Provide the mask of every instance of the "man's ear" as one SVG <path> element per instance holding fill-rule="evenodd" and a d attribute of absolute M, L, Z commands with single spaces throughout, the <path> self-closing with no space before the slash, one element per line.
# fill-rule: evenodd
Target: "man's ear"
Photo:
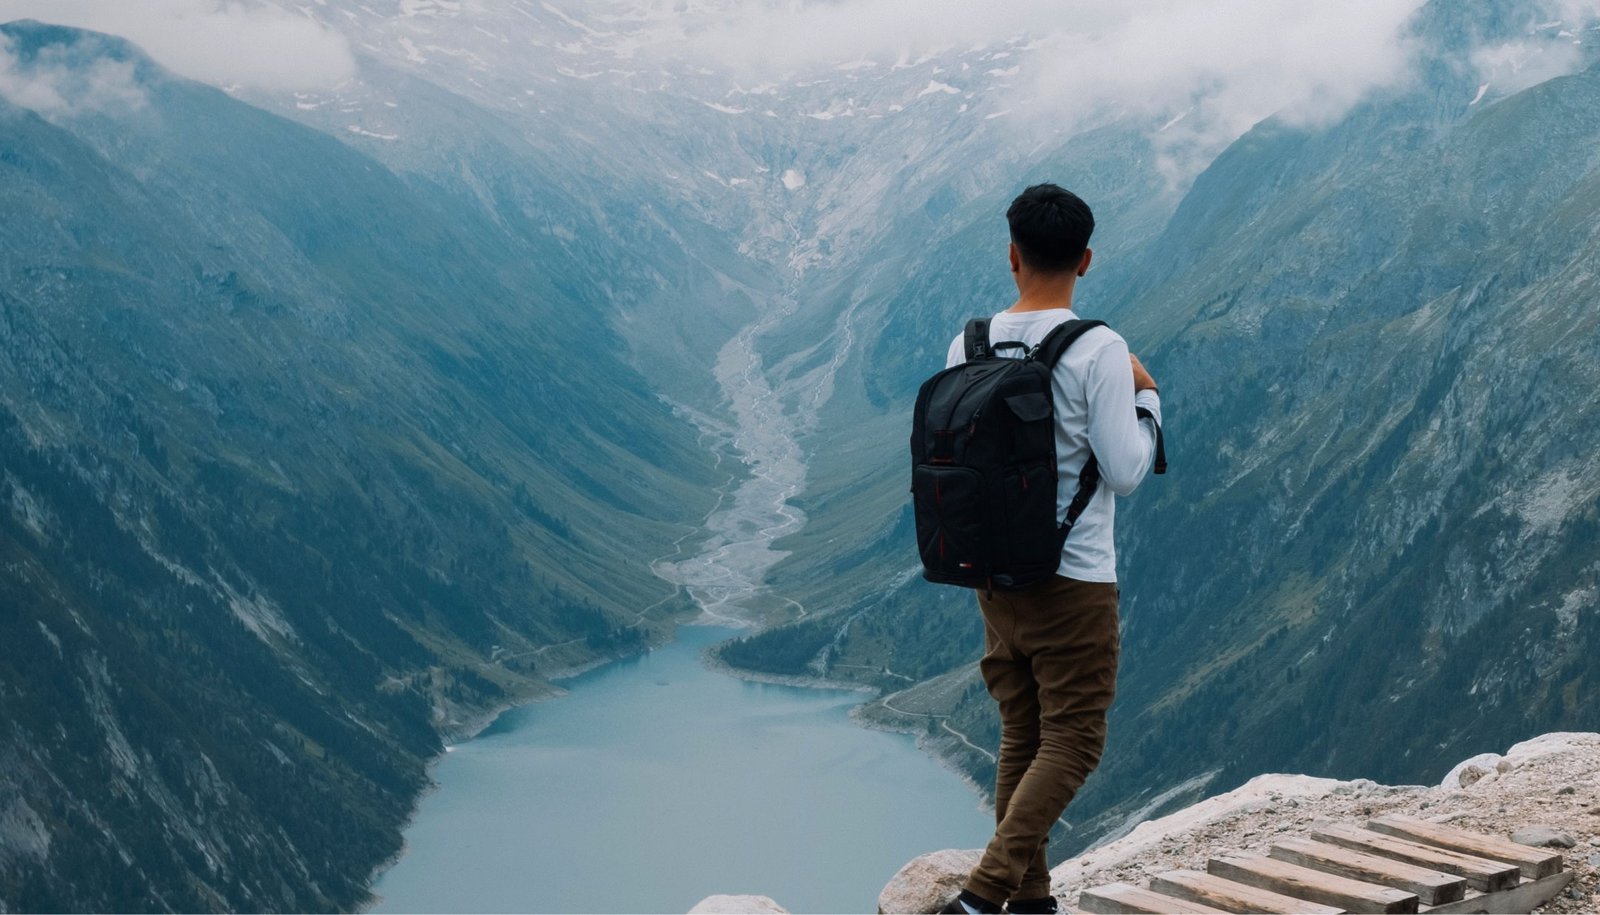
<path fill-rule="evenodd" d="M 1009 243 L 1009 257 L 1010 269 L 1013 274 L 1017 274 L 1020 270 L 1021 262 L 1020 254 L 1015 243 Z"/>
<path fill-rule="evenodd" d="M 1089 269 L 1093 258 L 1093 250 L 1086 248 L 1076 274 L 1079 278 L 1085 276 Z"/>

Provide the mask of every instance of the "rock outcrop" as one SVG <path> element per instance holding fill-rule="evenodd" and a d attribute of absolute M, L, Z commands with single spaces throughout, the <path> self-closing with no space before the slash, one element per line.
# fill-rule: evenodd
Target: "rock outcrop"
<path fill-rule="evenodd" d="M 964 882 L 982 854 L 980 850 L 942 850 L 919 856 L 900 869 L 880 893 L 877 911 L 881 913 L 909 913 L 936 912 L 961 891 Z"/>
<path fill-rule="evenodd" d="M 769 897 L 756 895 L 713 895 L 703 900 L 690 909 L 689 915 L 788 915 L 789 911 Z"/>
<path fill-rule="evenodd" d="M 1116 882 L 1137 884 L 1154 874 L 1181 868 L 1204 870 L 1206 859 L 1220 851 L 1266 852 L 1275 840 L 1304 834 L 1322 822 L 1358 822 L 1389 814 L 1404 814 L 1562 850 L 1576 879 L 1540 912 L 1600 912 L 1600 733 L 1552 733 L 1517 744 L 1504 753 L 1476 756 L 1454 767 L 1439 786 L 1388 786 L 1365 780 L 1343 781 L 1298 775 L 1264 774 L 1236 789 L 1136 827 L 1129 834 L 1060 864 L 1052 872 L 1052 893 L 1065 903 L 1072 903 L 1084 888 Z M 978 855 L 974 851 L 940 851 L 916 858 L 893 877 L 879 898 L 879 912 L 934 912 L 955 894 Z"/>

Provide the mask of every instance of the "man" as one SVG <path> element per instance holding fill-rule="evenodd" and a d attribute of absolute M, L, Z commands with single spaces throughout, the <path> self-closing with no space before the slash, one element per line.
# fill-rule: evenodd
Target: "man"
<path fill-rule="evenodd" d="M 1117 333 L 1096 326 L 1067 349 L 1052 374 L 1058 480 L 1057 511 L 1061 519 L 1078 487 L 1078 475 L 1091 453 L 1098 459 L 1102 481 L 1065 542 L 1056 576 L 1024 591 L 977 592 L 986 631 L 986 649 L 979 666 L 989 691 L 998 704 L 1002 727 L 996 778 L 996 832 L 961 894 L 942 911 L 955 913 L 1054 913 L 1045 848 L 1050 830 L 1100 758 L 1106 737 L 1106 712 L 1112 703 L 1119 650 L 1117 581 L 1113 540 L 1114 495 L 1130 495 L 1151 468 L 1161 413 L 1157 385 Z M 1080 198 L 1054 184 L 1030 186 L 1009 206 L 1010 268 L 1019 294 L 1015 305 L 993 316 L 989 339 L 1037 345 L 1052 328 L 1075 317 L 1071 309 L 1076 283 L 1091 267 L 1092 212 Z M 949 348 L 948 367 L 966 362 L 963 338 L 958 335 Z M 1135 407 L 1145 408 L 1152 418 L 1138 419 Z"/>

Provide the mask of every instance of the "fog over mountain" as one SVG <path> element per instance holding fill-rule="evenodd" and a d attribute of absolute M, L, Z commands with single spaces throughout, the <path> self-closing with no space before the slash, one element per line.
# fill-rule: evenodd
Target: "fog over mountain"
<path fill-rule="evenodd" d="M 1416 781 L 1469 754 L 1594 717 L 1600 475 L 1594 463 L 1600 184 L 1600 8 L 1571 0 L 1376 0 L 1347 4 L 1018 3 L 978 17 L 970 4 L 317 0 L 312 4 L 0 0 L 0 27 L 0 552 L 6 563 L 0 656 L 0 902 L 11 908 L 355 908 L 372 868 L 391 855 L 440 741 L 501 705 L 546 693 L 550 676 L 668 638 L 674 624 L 700 617 L 770 628 L 722 653 L 734 665 L 897 690 L 933 749 L 984 782 L 997 726 L 971 668 L 981 638 L 969 595 L 923 584 L 916 575 L 903 466 L 911 400 L 962 320 L 1009 304 L 1001 212 L 1020 186 L 1052 179 L 1082 192 L 1101 220 L 1080 311 L 1116 325 L 1163 383 L 1173 470 L 1126 502 L 1121 516 L 1125 668 L 1105 764 L 1074 806 L 1057 854 L 1268 769 Z"/>

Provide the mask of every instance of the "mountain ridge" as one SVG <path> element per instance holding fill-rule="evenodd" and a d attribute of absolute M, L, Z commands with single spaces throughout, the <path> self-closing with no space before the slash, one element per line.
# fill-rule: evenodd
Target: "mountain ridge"
<path fill-rule="evenodd" d="M 9 714 L 0 742 L 11 775 L 0 788 L 0 815 L 50 839 L 0 846 L 0 898 L 19 909 L 345 909 L 366 898 L 370 869 L 393 852 L 441 740 L 512 700 L 549 693 L 548 676 L 659 641 L 690 610 L 665 583 L 624 559 L 634 551 L 664 553 L 709 503 L 704 491 L 719 480 L 684 424 L 610 351 L 582 353 L 583 329 L 552 316 L 606 305 L 605 293 L 584 278 L 548 269 L 559 258 L 497 228 L 452 197 L 406 181 L 338 140 L 162 71 L 121 40 L 76 30 L 14 24 L 1 27 L 26 74 L 38 62 L 137 61 L 128 74 L 143 103 L 38 114 L 0 101 L 0 206 L 5 257 L 0 259 L 0 543 L 6 591 L 0 685 Z M 610 518 L 604 534 L 579 518 Z"/>

